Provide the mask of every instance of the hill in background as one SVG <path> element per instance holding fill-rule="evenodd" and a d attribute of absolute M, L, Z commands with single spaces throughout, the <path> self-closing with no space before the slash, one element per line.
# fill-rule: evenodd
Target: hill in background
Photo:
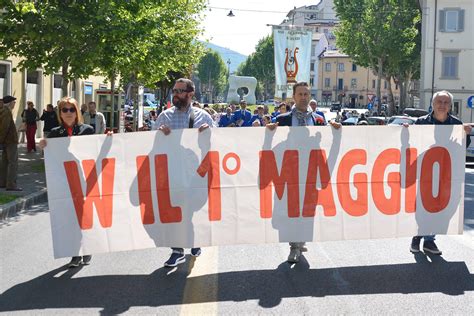
<path fill-rule="evenodd" d="M 222 58 L 226 64 L 227 66 L 227 60 L 231 60 L 230 68 L 230 72 L 233 73 L 237 70 L 238 66 L 247 59 L 247 56 L 241 54 L 232 50 L 216 45 L 211 43 L 203 42 L 204 45 L 209 48 L 217 52 Z"/>

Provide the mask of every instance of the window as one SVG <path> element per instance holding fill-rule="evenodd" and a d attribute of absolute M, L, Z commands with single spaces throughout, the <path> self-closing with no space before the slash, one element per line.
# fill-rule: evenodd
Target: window
<path fill-rule="evenodd" d="M 312 87 L 314 86 L 314 78 L 310 78 L 310 84 L 309 82 L 311 88 Z"/>
<path fill-rule="evenodd" d="M 329 29 L 323 29 L 323 33 L 326 34 L 330 33 L 329 32 Z"/>
<path fill-rule="evenodd" d="M 11 84 L 11 64 L 9 63 L 0 63 L 0 97 L 11 94 L 10 90 Z"/>
<path fill-rule="evenodd" d="M 338 71 L 343 72 L 344 70 L 344 63 L 338 63 Z"/>
<path fill-rule="evenodd" d="M 330 78 L 325 78 L 324 81 L 324 85 L 326 88 L 330 87 Z"/>
<path fill-rule="evenodd" d="M 54 79 L 53 77 L 54 83 L 54 88 L 59 89 L 63 88 L 62 87 L 62 75 L 54 74 Z"/>
<path fill-rule="evenodd" d="M 451 110 L 451 114 L 457 116 L 461 115 L 460 114 L 459 110 L 461 107 L 461 100 L 453 100 L 453 106 Z"/>
<path fill-rule="evenodd" d="M 352 66 L 352 70 L 353 72 L 357 71 L 357 65 L 353 63 Z"/>
<path fill-rule="evenodd" d="M 441 78 L 444 79 L 457 79 L 458 76 L 459 52 L 442 52 L 442 71 Z"/>
<path fill-rule="evenodd" d="M 384 89 L 387 89 L 388 87 L 388 83 L 385 79 L 384 81 Z"/>
<path fill-rule="evenodd" d="M 326 72 L 330 72 L 331 70 L 331 63 L 325 63 L 325 70 Z"/>
<path fill-rule="evenodd" d="M 344 85 L 343 84 L 343 79 L 338 79 L 338 90 L 343 90 Z"/>
<path fill-rule="evenodd" d="M 355 78 L 351 79 L 351 88 L 357 88 L 357 80 L 358 79 Z"/>
<path fill-rule="evenodd" d="M 372 89 L 375 89 L 376 87 L 376 80 L 372 80 Z"/>
<path fill-rule="evenodd" d="M 311 56 L 315 56 L 316 49 L 316 45 L 312 45 L 311 54 Z"/>
<path fill-rule="evenodd" d="M 464 29 L 464 10 L 456 8 L 447 8 L 439 11 L 440 15 L 439 32 L 462 32 Z"/>
<path fill-rule="evenodd" d="M 27 73 L 27 83 L 32 84 L 38 84 L 39 82 L 39 72 L 37 71 L 28 70 Z"/>
<path fill-rule="evenodd" d="M 311 63 L 310 68 L 311 71 L 314 71 L 314 63 Z"/>
<path fill-rule="evenodd" d="M 398 82 L 395 86 L 395 90 L 398 90 L 398 86 L 399 88 L 398 84 Z"/>

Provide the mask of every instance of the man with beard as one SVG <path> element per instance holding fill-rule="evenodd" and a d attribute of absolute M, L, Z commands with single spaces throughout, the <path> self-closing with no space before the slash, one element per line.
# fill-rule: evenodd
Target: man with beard
<path fill-rule="evenodd" d="M 166 135 L 170 135 L 172 129 L 197 128 L 201 132 L 210 127 L 215 127 L 215 124 L 212 118 L 207 112 L 200 108 L 192 106 L 192 99 L 194 95 L 195 87 L 194 83 L 190 79 L 181 78 L 176 81 L 173 89 L 172 89 L 174 106 L 164 111 L 159 115 L 155 124 L 155 128 L 161 131 Z M 173 267 L 185 262 L 184 248 L 172 248 L 172 252 L 170 258 L 163 264 L 168 267 Z M 201 248 L 191 248 L 191 255 L 196 257 L 201 254 Z"/>

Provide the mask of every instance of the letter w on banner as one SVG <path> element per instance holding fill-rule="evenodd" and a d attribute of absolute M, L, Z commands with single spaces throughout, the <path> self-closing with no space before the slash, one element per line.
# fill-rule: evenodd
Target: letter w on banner
<path fill-rule="evenodd" d="M 201 133 L 194 129 L 174 130 L 168 137 L 157 131 L 121 134 L 112 136 L 96 135 L 67 138 L 49 139 L 45 154 L 49 204 L 55 257 L 60 257 L 166 246 L 182 247 L 269 243 L 295 241 L 315 241 L 390 238 L 432 234 L 459 234 L 463 228 L 464 172 L 465 143 L 462 126 L 362 127 L 344 127 L 340 130 L 323 127 L 278 127 L 274 132 L 264 128 L 238 129 L 209 129 Z M 245 138 L 245 144 L 228 140 Z"/>
<path fill-rule="evenodd" d="M 292 85 L 299 81 L 304 81 L 309 83 L 310 79 L 311 48 L 312 46 L 312 32 L 305 30 L 291 30 L 279 28 L 274 28 L 273 32 L 274 40 L 275 70 L 276 86 L 275 93 L 277 98 L 283 99 L 292 97 Z"/>

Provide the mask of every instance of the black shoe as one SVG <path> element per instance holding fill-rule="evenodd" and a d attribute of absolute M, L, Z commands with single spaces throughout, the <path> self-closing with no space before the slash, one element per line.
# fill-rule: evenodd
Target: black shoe
<path fill-rule="evenodd" d="M 70 268 L 78 267 L 80 264 L 82 260 L 82 257 L 78 256 L 73 256 L 69 264 L 68 265 L 69 269 Z"/>
<path fill-rule="evenodd" d="M 6 191 L 23 191 L 23 189 L 19 187 L 14 187 L 16 188 L 7 188 Z"/>
<path fill-rule="evenodd" d="M 169 267 L 173 267 L 177 266 L 177 265 L 185 262 L 185 257 L 184 253 L 176 251 L 173 251 L 170 257 L 164 264 L 164 266 Z"/>
<path fill-rule="evenodd" d="M 192 248 L 191 251 L 191 255 L 195 257 L 196 257 L 200 256 L 201 252 L 201 248 Z"/>
<path fill-rule="evenodd" d="M 85 265 L 91 264 L 90 263 L 92 256 L 90 255 L 86 255 L 82 257 L 82 263 Z"/>
<path fill-rule="evenodd" d="M 420 244 L 421 238 L 420 236 L 416 236 L 412 238 L 412 240 L 410 248 L 410 252 L 415 253 L 421 252 L 420 251 Z"/>
<path fill-rule="evenodd" d="M 424 241 L 423 248 L 424 252 L 428 252 L 435 255 L 441 255 L 442 253 L 437 247 L 434 241 Z"/>

